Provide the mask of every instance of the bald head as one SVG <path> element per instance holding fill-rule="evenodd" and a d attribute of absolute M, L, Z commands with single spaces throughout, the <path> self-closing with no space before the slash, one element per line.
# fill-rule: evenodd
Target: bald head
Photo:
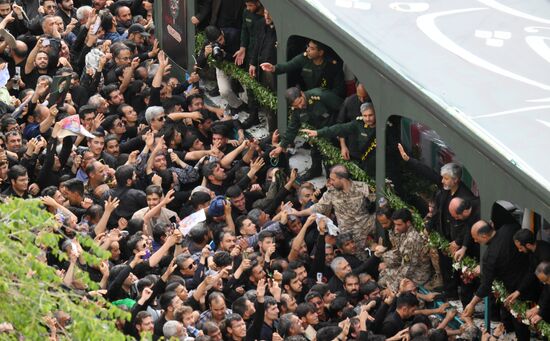
<path fill-rule="evenodd" d="M 472 237 L 476 243 L 483 245 L 490 241 L 494 237 L 495 232 L 491 224 L 484 220 L 480 220 L 473 225 L 471 229 L 471 233 Z"/>
<path fill-rule="evenodd" d="M 364 103 L 369 97 L 369 96 L 363 84 L 361 83 L 360 82 L 357 86 L 356 90 L 356 94 L 358 97 L 361 103 Z"/>
<path fill-rule="evenodd" d="M 339 178 L 348 179 L 349 177 L 349 173 L 346 167 L 342 165 L 335 165 L 335 166 L 331 168 L 331 173 L 333 173 L 339 177 Z"/>
<path fill-rule="evenodd" d="M 450 201 L 449 206 L 449 212 L 454 219 L 459 221 L 466 220 L 470 215 L 472 210 L 471 201 L 456 197 Z"/>

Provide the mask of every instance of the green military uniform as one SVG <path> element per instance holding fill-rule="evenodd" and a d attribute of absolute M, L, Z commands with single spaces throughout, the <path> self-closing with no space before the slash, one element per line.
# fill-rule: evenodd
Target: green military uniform
<path fill-rule="evenodd" d="M 305 52 L 284 63 L 278 63 L 275 67 L 275 73 L 278 74 L 301 70 L 300 74 L 305 86 L 304 90 L 310 90 L 316 88 L 327 90 L 338 97 L 344 98 L 345 94 L 345 81 L 342 67 L 336 60 L 325 58 L 322 64 L 316 66 L 307 56 Z"/>
<path fill-rule="evenodd" d="M 305 109 L 292 109 L 289 113 L 289 124 L 280 144 L 284 148 L 293 143 L 303 123 L 309 124 L 316 128 L 319 128 L 325 126 L 330 122 L 332 115 L 335 111 L 334 108 L 337 107 L 338 99 L 333 96 L 325 96 L 326 92 L 320 89 L 315 89 L 304 92 L 306 99 L 307 105 Z M 312 147 L 311 151 L 312 165 L 312 169 L 321 170 L 322 157 L 319 151 L 316 147 Z"/>
<path fill-rule="evenodd" d="M 256 13 L 252 13 L 245 9 L 243 12 L 243 17 L 241 33 L 240 40 L 240 47 L 243 47 L 247 49 L 246 54 L 246 61 L 250 61 L 249 57 L 256 38 L 256 34 L 254 28 L 257 22 L 265 20 L 263 16 Z M 248 66 L 248 62 L 243 64 Z"/>
<path fill-rule="evenodd" d="M 332 97 L 322 96 L 322 92 L 318 89 L 314 89 L 309 91 L 305 91 L 307 105 L 305 109 L 291 109 L 289 112 L 289 124 L 281 142 L 281 146 L 285 148 L 289 145 L 293 143 L 303 122 L 304 123 L 311 125 L 315 128 L 320 128 L 327 125 L 331 118 L 333 111 L 331 108 L 338 106 Z"/>
<path fill-rule="evenodd" d="M 346 123 L 337 124 L 332 126 L 323 128 L 317 131 L 319 137 L 329 138 L 340 137 L 345 137 L 347 145 L 349 149 L 351 159 L 365 161 L 370 158 L 374 158 L 376 151 L 376 128 L 366 126 L 361 117 L 357 117 L 357 119 Z"/>

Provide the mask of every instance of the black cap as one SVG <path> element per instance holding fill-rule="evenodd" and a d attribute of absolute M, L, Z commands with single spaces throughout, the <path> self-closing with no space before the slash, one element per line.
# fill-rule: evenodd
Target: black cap
<path fill-rule="evenodd" d="M 150 35 L 146 30 L 144 26 L 136 23 L 131 25 L 128 30 L 128 35 L 132 33 L 139 33 L 143 36 L 147 36 L 146 37 Z"/>

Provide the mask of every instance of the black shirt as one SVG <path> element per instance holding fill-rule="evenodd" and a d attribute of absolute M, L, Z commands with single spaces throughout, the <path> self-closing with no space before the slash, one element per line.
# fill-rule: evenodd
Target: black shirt
<path fill-rule="evenodd" d="M 405 328 L 405 322 L 404 322 L 396 311 L 390 313 L 385 319 L 382 326 L 381 333 L 382 334 L 389 338 L 393 336 Z"/>
<path fill-rule="evenodd" d="M 506 224 L 497 229 L 495 236 L 488 242 L 486 251 L 483 256 L 483 271 L 481 277 L 481 283 L 476 293 L 476 296 L 482 298 L 488 295 L 491 291 L 492 284 L 494 280 L 498 280 L 502 281 L 507 291 L 512 292 L 519 288 L 520 284 L 527 274 L 529 270 L 529 261 L 527 255 L 520 253 L 517 249 L 514 243 L 513 238 L 514 233 L 521 227 L 516 224 Z"/>
<path fill-rule="evenodd" d="M 359 116 L 361 116 L 360 108 L 363 103 L 359 99 L 358 94 L 354 94 L 349 96 L 344 100 L 343 104 L 340 109 L 337 119 L 337 123 L 346 123 L 355 120 Z M 369 101 L 370 99 L 366 100 Z"/>

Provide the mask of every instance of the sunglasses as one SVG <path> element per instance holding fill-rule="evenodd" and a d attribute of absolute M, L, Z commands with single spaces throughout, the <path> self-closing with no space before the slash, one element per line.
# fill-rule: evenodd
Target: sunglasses
<path fill-rule="evenodd" d="M 161 117 L 157 117 L 156 120 L 160 122 L 164 121 L 165 120 L 165 116 L 159 116 Z"/>
<path fill-rule="evenodd" d="M 187 267 L 187 269 L 192 270 L 190 269 L 194 269 L 193 268 L 196 264 L 196 262 L 194 262 L 190 263 Z"/>

